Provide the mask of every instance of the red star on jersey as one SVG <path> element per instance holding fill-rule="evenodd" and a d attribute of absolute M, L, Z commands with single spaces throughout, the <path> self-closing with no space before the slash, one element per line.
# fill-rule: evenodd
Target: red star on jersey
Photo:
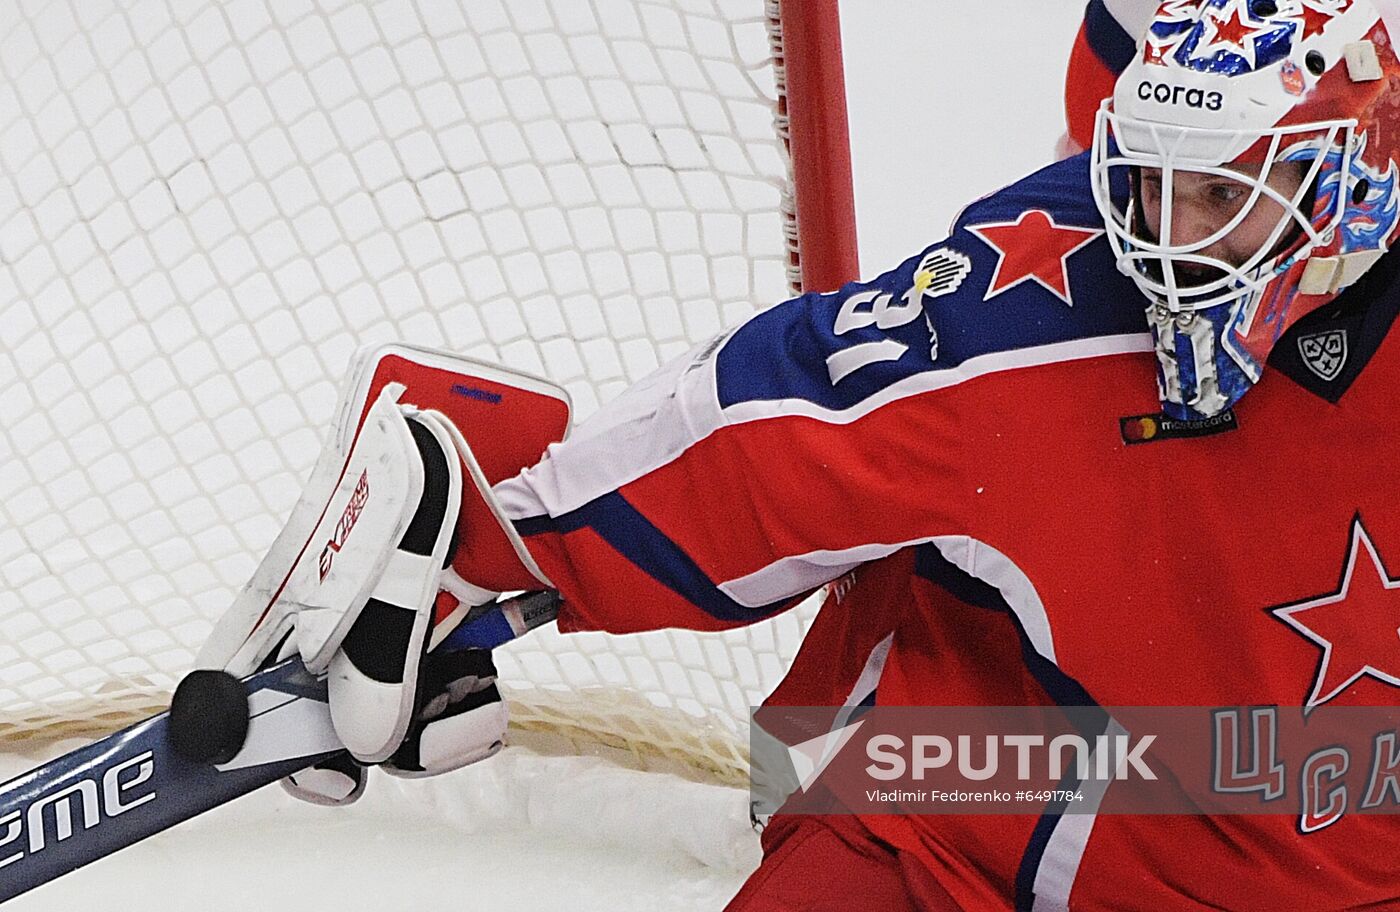
<path fill-rule="evenodd" d="M 1067 259 L 1071 255 L 1103 234 L 1105 230 L 1058 225 L 1047 212 L 1037 209 L 1025 211 L 1015 222 L 995 223 L 970 227 L 969 230 L 997 252 L 999 259 L 983 300 L 987 300 L 1027 280 L 1035 281 L 1068 305 L 1073 305 L 1069 284 Z"/>
<path fill-rule="evenodd" d="M 1338 592 L 1273 609 L 1272 613 L 1323 650 L 1306 706 L 1308 710 L 1328 702 L 1364 675 L 1400 687 L 1400 580 L 1390 578 L 1359 516 L 1353 519 L 1349 551 Z M 1368 560 L 1358 560 L 1363 553 Z"/>

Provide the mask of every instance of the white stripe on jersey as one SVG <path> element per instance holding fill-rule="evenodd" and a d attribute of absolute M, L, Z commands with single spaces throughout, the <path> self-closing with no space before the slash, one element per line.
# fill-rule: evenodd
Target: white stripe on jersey
<path fill-rule="evenodd" d="M 1112 781 L 1112 777 L 1105 779 L 1092 778 L 1079 784 L 1077 789 L 1083 800 L 1075 802 L 1072 812 L 1060 816 L 1056 821 L 1040 859 L 1033 881 L 1034 901 L 1033 912 L 1069 912 L 1069 901 L 1104 794 Z M 1113 744 L 1117 736 L 1126 735 L 1126 730 L 1115 720 L 1111 719 L 1104 733 Z M 1096 762 L 1095 753 L 1091 753 L 1089 760 L 1091 769 Z"/>
<path fill-rule="evenodd" d="M 954 367 L 919 372 L 894 383 L 850 408 L 839 410 L 828 409 L 806 400 L 794 399 L 742 402 L 725 409 L 724 416 L 732 424 L 796 415 L 813 418 L 832 424 L 846 424 L 856 421 L 897 400 L 958 385 L 974 378 L 1005 371 L 1091 358 L 1153 351 L 1151 336 L 1145 332 L 1080 339 L 991 353 L 971 358 Z"/>
<path fill-rule="evenodd" d="M 507 516 L 514 520 L 543 516 L 560 516 L 674 461 L 683 452 L 724 424 L 715 389 L 715 342 L 709 342 L 668 363 L 623 392 L 582 424 L 565 442 L 550 447 L 543 461 L 492 489 Z"/>
<path fill-rule="evenodd" d="M 923 543 L 929 539 L 917 540 L 892 544 L 871 544 L 838 551 L 819 551 L 784 557 L 754 572 L 717 585 L 721 592 L 744 607 L 755 608 L 772 604 L 814 589 L 847 573 L 861 564 L 880 559 L 906 547 Z"/>
<path fill-rule="evenodd" d="M 976 356 L 954 367 L 923 371 L 895 383 L 849 408 L 835 411 L 800 398 L 742 402 L 720 411 L 715 376 L 717 358 L 712 346 L 695 349 L 690 355 L 669 363 L 604 407 L 564 443 L 553 446 L 539 464 L 493 489 L 506 515 L 514 520 L 543 516 L 560 516 L 670 463 L 691 446 L 723 426 L 795 415 L 805 416 L 833 424 L 848 424 L 900 399 L 954 386 L 986 374 L 1082 359 L 1153 351 L 1150 335 L 1145 332 L 1074 340 Z"/>
<path fill-rule="evenodd" d="M 885 544 L 869 544 L 837 551 L 824 550 L 785 557 L 745 576 L 722 582 L 717 586 L 724 594 L 745 607 L 761 607 L 809 591 L 843 575 L 861 564 L 881 558 L 908 547 L 931 542 L 949 562 L 969 575 L 995 588 L 1013 611 L 1036 651 L 1052 663 L 1057 659 L 1049 620 L 1043 603 L 1030 579 L 1011 559 L 991 545 L 965 535 L 946 535 Z"/>
<path fill-rule="evenodd" d="M 1048 661 L 1057 664 L 1055 646 L 1048 616 L 1042 601 L 1029 577 L 1008 557 L 991 545 L 968 536 L 943 536 L 931 539 L 945 559 L 969 575 L 988 584 L 998 590 L 1016 616 L 1035 650 Z"/>

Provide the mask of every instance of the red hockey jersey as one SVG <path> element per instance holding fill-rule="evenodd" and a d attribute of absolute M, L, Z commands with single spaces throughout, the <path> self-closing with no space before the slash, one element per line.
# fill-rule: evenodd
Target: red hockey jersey
<path fill-rule="evenodd" d="M 1394 254 L 1334 304 L 1305 319 L 1280 342 L 1264 378 L 1233 411 L 1207 426 L 1178 427 L 1160 419 L 1153 353 L 1138 291 L 1114 266 L 1091 200 L 1083 157 L 1058 164 L 968 208 L 951 237 L 876 280 L 778 305 L 641 382 L 497 493 L 543 570 L 568 599 L 560 626 L 626 632 L 672 625 L 715 630 L 781 611 L 818 586 L 854 572 L 854 582 L 827 603 L 777 699 L 787 704 L 990 705 L 1212 706 L 1393 705 L 1400 693 L 1400 431 L 1391 413 L 1400 385 L 1400 336 L 1388 330 L 1400 305 Z M 1043 814 L 864 818 L 872 834 L 921 857 L 964 909 L 1323 909 L 1400 907 L 1400 869 L 1390 860 L 1400 816 L 1345 812 L 1306 833 L 1297 816 L 1061 816 L 1048 806 Z"/>

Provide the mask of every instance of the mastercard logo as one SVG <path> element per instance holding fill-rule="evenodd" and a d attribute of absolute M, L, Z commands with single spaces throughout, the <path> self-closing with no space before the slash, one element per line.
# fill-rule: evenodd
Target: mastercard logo
<path fill-rule="evenodd" d="M 1149 416 L 1125 420 L 1122 425 L 1122 431 L 1125 438 L 1133 442 L 1150 440 L 1156 437 L 1160 429 L 1157 419 Z"/>

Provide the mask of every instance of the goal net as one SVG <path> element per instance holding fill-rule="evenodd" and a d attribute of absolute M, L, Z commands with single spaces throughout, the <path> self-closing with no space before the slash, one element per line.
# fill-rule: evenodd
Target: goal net
<path fill-rule="evenodd" d="M 551 377 L 569 389 L 579 419 L 663 362 L 802 286 L 830 288 L 854 276 L 854 240 L 835 0 L 555 0 L 21 0 L 0 8 L 0 599 L 0 741 L 109 731 L 162 707 L 203 639 L 283 525 L 320 448 L 341 378 L 356 348 L 389 340 L 436 346 Z M 776 684 L 802 635 L 801 617 L 790 615 L 725 635 L 669 631 L 626 637 L 538 633 L 502 651 L 499 666 L 521 736 L 566 750 L 601 750 L 638 764 L 677 765 L 735 782 L 745 770 L 747 708 Z"/>

